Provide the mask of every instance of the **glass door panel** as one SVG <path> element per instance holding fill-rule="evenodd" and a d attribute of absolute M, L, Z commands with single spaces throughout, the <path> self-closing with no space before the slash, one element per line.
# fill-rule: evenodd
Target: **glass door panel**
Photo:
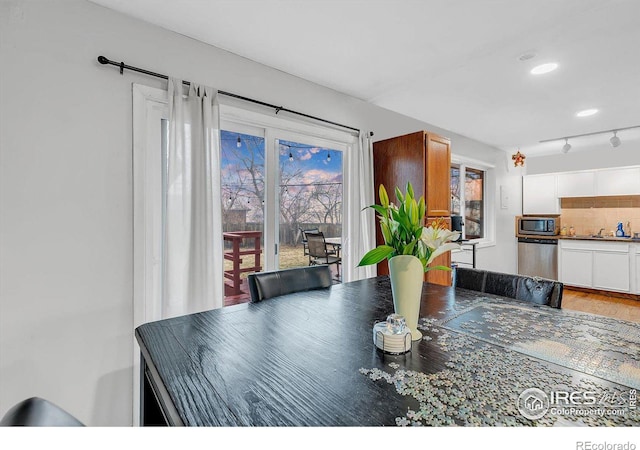
<path fill-rule="evenodd" d="M 338 150 L 285 140 L 277 140 L 279 175 L 278 228 L 279 232 L 278 265 L 280 269 L 305 266 L 311 264 L 305 240 L 304 230 L 320 230 L 328 240 L 328 249 L 339 258 L 342 231 L 343 175 L 343 153 Z M 337 277 L 339 267 L 335 264 L 331 264 L 332 270 Z"/>
<path fill-rule="evenodd" d="M 465 235 L 467 239 L 475 239 L 484 237 L 484 231 L 482 226 L 484 222 L 484 204 L 483 200 L 484 192 L 484 172 L 480 170 L 465 167 L 465 192 L 464 196 L 465 204 Z"/>
<path fill-rule="evenodd" d="M 225 306 L 246 301 L 250 298 L 246 278 L 249 273 L 262 271 L 264 267 L 264 223 L 265 163 L 265 137 L 229 131 L 221 130 L 221 177 L 222 217 L 224 245 Z"/>

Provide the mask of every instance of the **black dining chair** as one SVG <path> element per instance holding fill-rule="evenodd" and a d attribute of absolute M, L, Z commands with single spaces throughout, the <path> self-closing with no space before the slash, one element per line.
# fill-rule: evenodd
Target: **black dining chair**
<path fill-rule="evenodd" d="M 513 298 L 560 309 L 563 295 L 563 283 L 556 281 L 542 278 L 496 272 L 457 266 L 454 270 L 455 287 L 462 288 L 509 298 Z"/>
<path fill-rule="evenodd" d="M 248 275 L 248 283 L 251 296 L 251 302 L 256 303 L 271 298 L 296 292 L 327 288 L 332 286 L 331 271 L 328 265 L 319 265 L 317 266 L 303 267 L 266 272 L 253 273 Z"/>
<path fill-rule="evenodd" d="M 7 412 L 0 421 L 0 426 L 17 426 L 40 427 L 69 427 L 84 426 L 80 421 L 58 406 L 44 399 L 37 397 L 32 397 L 18 403 Z"/>
<path fill-rule="evenodd" d="M 328 248 L 324 235 L 321 231 L 317 233 L 307 233 L 307 237 L 309 250 L 309 265 L 329 265 L 336 264 L 338 280 L 340 277 L 340 273 L 341 257 L 337 256 L 336 252 Z"/>

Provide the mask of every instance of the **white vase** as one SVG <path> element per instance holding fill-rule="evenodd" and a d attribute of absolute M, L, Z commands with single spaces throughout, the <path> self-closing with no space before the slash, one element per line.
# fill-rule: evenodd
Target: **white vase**
<path fill-rule="evenodd" d="M 417 329 L 423 284 L 424 270 L 421 262 L 417 257 L 409 255 L 399 255 L 392 257 L 389 261 L 389 269 L 395 313 L 405 317 L 407 327 L 411 330 L 412 340 L 418 340 L 422 338 L 421 332 Z"/>

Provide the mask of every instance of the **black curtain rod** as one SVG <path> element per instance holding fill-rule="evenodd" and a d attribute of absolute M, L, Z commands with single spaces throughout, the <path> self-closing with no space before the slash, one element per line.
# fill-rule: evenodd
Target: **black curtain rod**
<path fill-rule="evenodd" d="M 276 114 L 283 111 L 318 121 L 341 127 L 355 131 L 360 133 L 359 129 L 324 119 L 289 109 L 250 98 L 224 91 L 218 91 L 218 93 L 227 96 L 275 109 Z M 112 61 L 103 56 L 98 56 L 97 61 L 103 65 L 112 65 L 120 68 L 120 74 L 123 74 L 124 70 L 125 69 L 164 79 L 168 81 L 168 76 L 166 75 L 154 72 L 128 65 L 123 62 Z M 183 80 L 183 84 L 188 86 L 192 83 Z M 373 136 L 373 132 L 370 132 L 370 136 Z"/>

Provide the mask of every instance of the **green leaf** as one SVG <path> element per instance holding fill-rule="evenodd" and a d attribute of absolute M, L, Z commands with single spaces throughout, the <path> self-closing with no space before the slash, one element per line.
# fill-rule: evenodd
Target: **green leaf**
<path fill-rule="evenodd" d="M 386 245 L 381 245 L 376 248 L 371 250 L 365 254 L 357 266 L 363 266 L 375 264 L 379 263 L 393 253 L 395 250 L 394 248 Z"/>
<path fill-rule="evenodd" d="M 387 212 L 387 210 L 385 207 L 378 205 L 372 205 L 368 207 L 371 208 L 375 210 L 376 212 L 382 216 L 386 216 Z"/>
<path fill-rule="evenodd" d="M 389 207 L 389 200 L 387 192 L 383 184 L 380 184 L 379 189 L 379 194 L 380 200 L 382 207 L 386 209 L 387 208 Z"/>
<path fill-rule="evenodd" d="M 382 222 L 381 221 L 380 225 L 383 236 L 386 243 L 388 244 L 392 243 L 393 238 L 390 230 L 387 224 Z"/>
<path fill-rule="evenodd" d="M 440 265 L 440 266 L 425 267 L 425 272 L 431 270 L 438 270 L 451 271 L 451 269 L 450 267 Z"/>
<path fill-rule="evenodd" d="M 400 222 L 401 220 L 400 216 L 399 211 L 391 210 L 391 215 L 392 219 L 396 221 L 396 222 Z"/>
<path fill-rule="evenodd" d="M 413 240 L 415 241 L 411 241 L 409 244 L 405 246 L 403 253 L 405 255 L 413 255 L 413 251 L 417 241 Z"/>

